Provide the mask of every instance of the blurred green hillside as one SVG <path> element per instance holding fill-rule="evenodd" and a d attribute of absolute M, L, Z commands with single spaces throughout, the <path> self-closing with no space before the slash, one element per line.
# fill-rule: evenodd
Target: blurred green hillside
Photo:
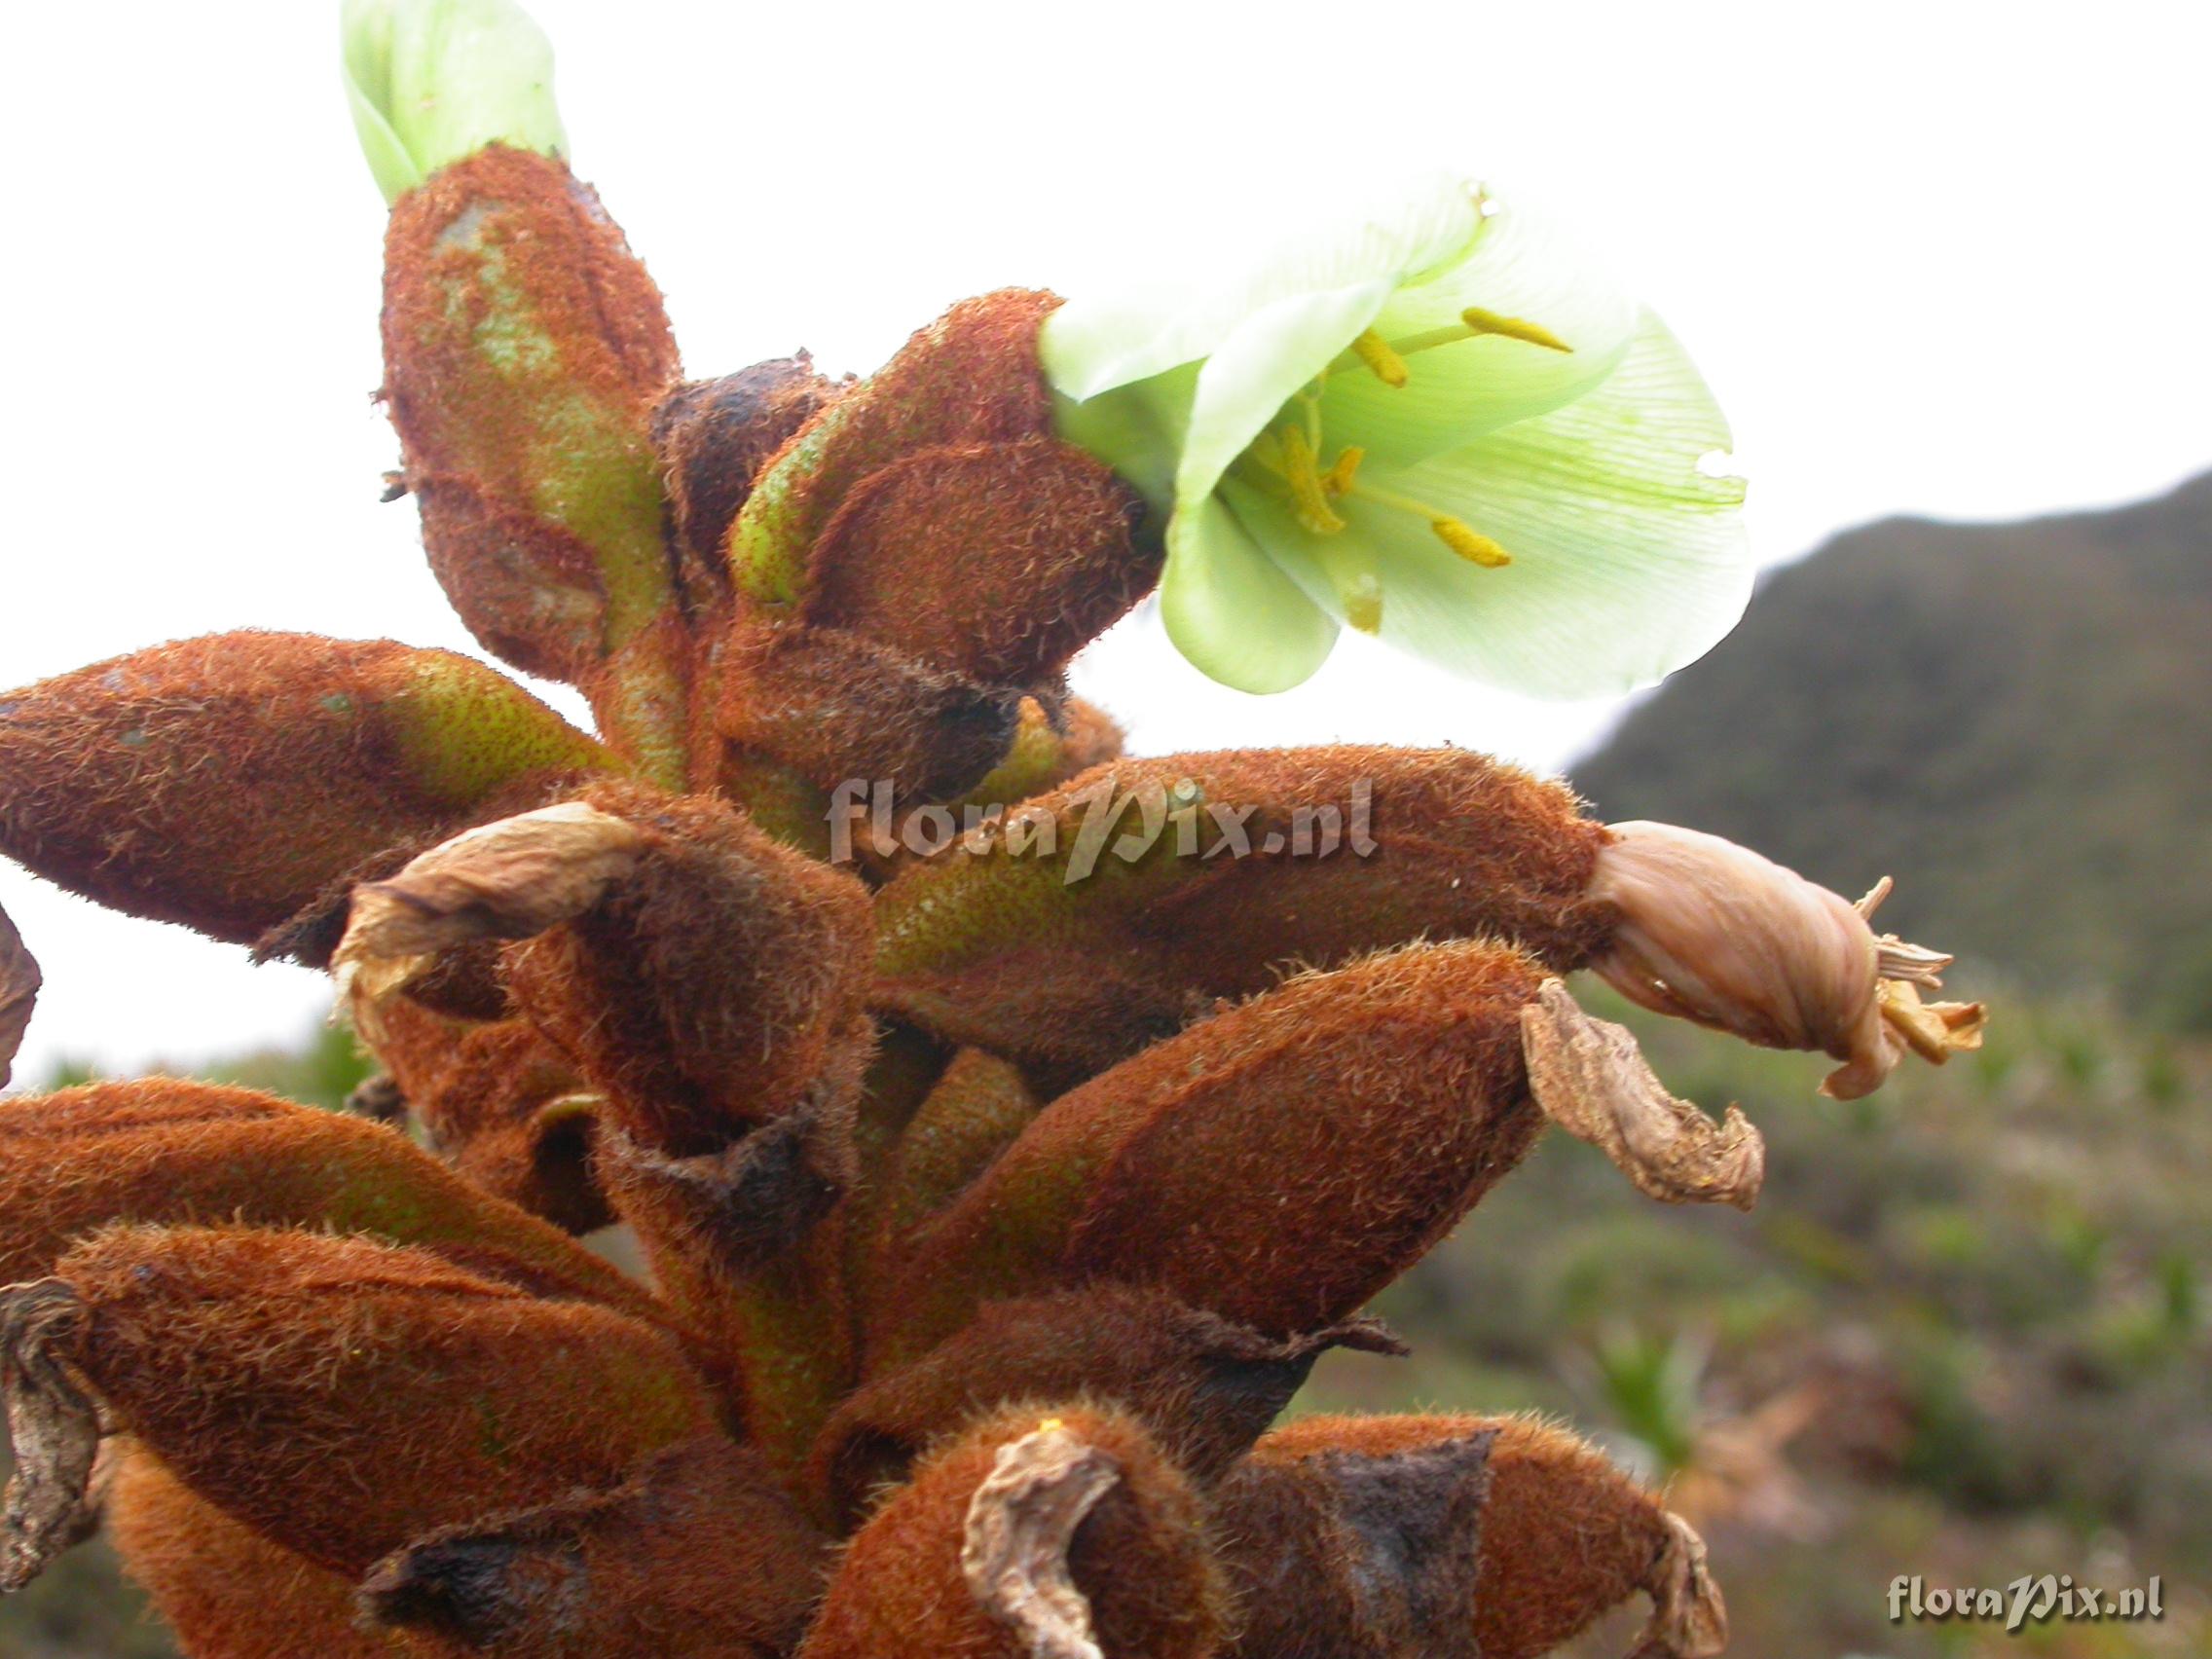
<path fill-rule="evenodd" d="M 2123 508 L 2003 525 L 1956 525 L 1899 518 L 1853 531 L 1764 582 L 1737 632 L 1637 709 L 1602 752 L 1574 769 L 1575 781 L 1606 819 L 1651 818 L 1690 825 L 1740 840 L 1854 898 L 1886 871 L 1899 878 L 1883 925 L 1988 963 L 2044 989 L 2119 995 L 2136 1017 L 2212 1032 L 2212 472 L 2160 498 Z"/>

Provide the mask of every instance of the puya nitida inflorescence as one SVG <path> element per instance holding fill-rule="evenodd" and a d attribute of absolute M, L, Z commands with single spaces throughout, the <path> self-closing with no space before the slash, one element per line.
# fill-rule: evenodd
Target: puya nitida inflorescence
<path fill-rule="evenodd" d="M 1465 752 L 1344 747 L 1125 757 L 1111 716 L 1068 694 L 1070 657 L 1164 580 L 1170 633 L 1206 673 L 1258 691 L 1309 673 L 1344 621 L 1497 680 L 1650 680 L 1704 648 L 1743 601 L 1731 489 L 1659 486 L 1726 436 L 1701 382 L 1656 320 L 1604 289 L 1543 286 L 1540 236 L 1483 190 L 1445 189 L 1215 296 L 1150 311 L 1009 290 L 958 303 L 866 379 L 831 379 L 803 355 L 685 382 L 654 284 L 565 155 L 542 36 L 504 0 L 350 0 L 347 83 L 389 215 L 383 388 L 432 571 L 488 653 L 583 692 L 589 734 L 478 661 L 396 645 L 249 632 L 159 646 L 0 697 L 0 850 L 75 893 L 335 974 L 346 1017 L 382 1071 L 350 1116 L 172 1079 L 94 1085 L 0 1104 L 0 1374 L 18 1463 L 0 1529 L 0 1587 L 17 1588 L 102 1521 L 191 1653 L 208 1659 L 286 1654 L 1265 1659 L 1346 1653 L 1537 1659 L 1641 1591 L 1647 1659 L 1717 1653 L 1726 1614 L 1695 1531 L 1562 1427 L 1483 1416 L 1277 1419 L 1323 1350 L 1399 1347 L 1364 1307 L 1472 1211 L 1556 1122 L 1663 1201 L 1753 1201 L 1765 1156 L 1755 1127 L 1679 1101 L 1567 985 L 1588 970 L 1646 1006 L 1762 1044 L 1829 1053 L 1842 1097 L 1976 1040 L 1979 1007 L 1922 1002 L 1947 959 L 1872 931 L 1871 910 L 1710 835 L 1592 820 L 1568 789 Z M 0 915 L 0 1082 L 30 1016 L 39 970 Z M 966 813 L 937 846 L 835 833 L 853 780 L 889 821 Z M 1304 856 L 1315 813 L 1357 802 L 1356 856 Z M 634 1231 L 650 1277 L 624 1274 L 575 1240 L 615 1221 Z M 1543 614 L 1509 649 L 1484 630 Z"/>

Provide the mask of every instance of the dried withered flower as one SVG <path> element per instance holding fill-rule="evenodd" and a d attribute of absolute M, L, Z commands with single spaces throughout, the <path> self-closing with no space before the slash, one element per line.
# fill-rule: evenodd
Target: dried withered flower
<path fill-rule="evenodd" d="M 355 1004 L 373 1023 L 375 1005 L 404 986 L 437 952 L 486 938 L 525 941 L 502 964 L 507 992 L 535 1027 L 569 1054 L 639 1138 L 678 1156 L 716 1151 L 747 1129 L 798 1104 L 840 1050 L 856 1061 L 868 1040 L 860 1011 L 865 977 L 866 893 L 853 879 L 775 843 L 725 804 L 707 796 L 668 797 L 642 786 L 605 785 L 574 801 L 482 827 L 424 854 L 387 880 L 361 888 L 337 962 L 354 973 Z"/>
<path fill-rule="evenodd" d="M 188 925 L 231 941 L 251 942 L 392 846 L 461 828 L 502 797 L 533 806 L 550 782 L 612 769 L 613 756 L 512 682 L 465 657 L 381 642 L 351 643 L 292 634 L 235 633 L 161 646 L 55 678 L 0 699 L 0 848 L 43 876 L 117 909 Z"/>
<path fill-rule="evenodd" d="M 526 1659 L 588 1659 L 645 1652 L 677 1659 L 777 1659 L 794 1648 L 821 1595 L 829 1565 L 829 1543 L 775 1487 L 759 1458 L 718 1435 L 681 1443 L 649 1456 L 617 1487 L 578 1491 L 537 1507 L 494 1514 L 420 1536 L 371 1568 L 358 1593 L 363 1614 L 383 1628 L 444 1638 L 462 1650 Z"/>
<path fill-rule="evenodd" d="M 1846 1100 L 1875 1089 L 1909 1051 L 1940 1064 L 1952 1051 L 1978 1048 L 1984 1014 L 1979 1004 L 1921 1004 L 1917 987 L 1938 987 L 1951 958 L 1873 932 L 1867 921 L 1890 888 L 1887 878 L 1857 905 L 1741 846 L 1700 831 L 1642 822 L 1612 826 L 1590 894 L 1621 914 L 1607 947 L 1592 964 L 1609 982 L 1641 1005 L 1770 1047 L 1823 1051 L 1848 1063 L 1829 1075 L 1822 1091 Z"/>
<path fill-rule="evenodd" d="M 1764 1140 L 1735 1105 L 1717 1125 L 1693 1104 L 1671 1096 L 1645 1063 L 1633 1034 L 1624 1027 L 1587 1016 L 1558 978 L 1544 981 L 1534 1003 L 1521 1010 L 1521 1026 L 1531 1093 L 1546 1115 L 1577 1137 L 1599 1147 L 1649 1196 L 1664 1201 L 1724 1201 L 1749 1210 L 1757 1197 L 1764 1170 Z"/>
<path fill-rule="evenodd" d="M 300 1233 L 239 1228 L 116 1227 L 70 1250 L 50 1278 L 7 1292 L 12 1308 L 30 1296 L 53 1297 L 71 1322 L 53 1349 L 121 1421 L 197 1491 L 315 1564 L 353 1575 L 424 1530 L 556 1496 L 577 1485 L 612 1485 L 640 1456 L 713 1427 L 711 1403 L 673 1334 L 593 1303 L 548 1301 L 460 1268 L 428 1250 Z"/>
<path fill-rule="evenodd" d="M 1100 1655 L 1201 1659 L 1216 1652 L 1224 1628 L 1222 1596 L 1202 1505 L 1186 1479 L 1132 1421 L 1115 1413 L 1076 1404 L 996 1413 L 936 1451 L 854 1535 L 800 1654 L 803 1659 L 876 1659 L 892 1653 L 940 1654 L 959 1659 L 1099 1659 Z"/>
<path fill-rule="evenodd" d="M 38 966 L 5 910 L 0 908 L 0 1088 L 10 1082 L 13 1063 L 27 1028 L 43 978 Z"/>

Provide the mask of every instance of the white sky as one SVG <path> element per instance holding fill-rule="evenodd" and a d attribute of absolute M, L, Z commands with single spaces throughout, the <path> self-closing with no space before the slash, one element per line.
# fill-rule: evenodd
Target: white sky
<path fill-rule="evenodd" d="M 1181 258 L 1189 232 L 1330 205 L 1315 178 L 1379 160 L 1464 162 L 1564 215 L 1676 327 L 1732 415 L 1761 559 L 1795 557 L 1837 527 L 1899 511 L 1999 518 L 2149 495 L 2212 462 L 2212 214 L 2206 213 L 2212 8 L 2201 4 L 1625 5 L 1057 3 L 995 6 L 535 0 L 560 53 L 560 96 L 581 174 L 595 182 L 666 290 L 690 373 L 711 375 L 807 345 L 826 368 L 867 370 L 952 299 L 1011 282 L 1084 292 Z M 18 684 L 162 640 L 252 624 L 467 648 L 420 559 L 413 510 L 375 499 L 396 446 L 375 409 L 381 204 L 357 156 L 336 81 L 335 0 L 166 1 L 13 9 L 0 133 L 11 175 L 4 422 L 11 495 L 0 575 L 0 685 Z M 69 1053 L 118 1070 L 298 1034 L 323 1001 L 319 978 L 82 904 L 0 864 L 0 894 L 49 976 L 18 1083 Z M 1300 692 L 1252 700 L 1200 680 L 1143 620 L 1092 652 L 1079 682 L 1125 718 L 1145 750 L 1331 739 L 1460 742 L 1556 766 L 1603 727 L 1609 706 L 1534 706 L 1445 680 L 1352 641 Z"/>

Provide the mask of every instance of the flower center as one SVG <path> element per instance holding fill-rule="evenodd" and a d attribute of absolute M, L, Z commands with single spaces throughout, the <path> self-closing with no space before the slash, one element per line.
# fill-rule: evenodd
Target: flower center
<path fill-rule="evenodd" d="M 1305 529 L 1323 539 L 1318 554 L 1351 627 L 1370 634 L 1380 631 L 1382 583 L 1372 553 L 1360 545 L 1334 540 L 1349 525 L 1335 503 L 1351 498 L 1423 519 L 1435 536 L 1456 555 L 1487 570 L 1510 565 L 1513 556 L 1494 539 L 1476 531 L 1461 518 L 1417 498 L 1359 479 L 1363 449 L 1345 445 L 1325 468 L 1320 391 L 1331 371 L 1365 368 L 1394 389 L 1409 385 L 1413 375 L 1406 358 L 1436 348 L 1486 335 L 1497 335 L 1564 352 L 1573 350 L 1538 323 L 1468 307 L 1457 323 L 1391 341 L 1373 328 L 1360 334 L 1341 356 L 1285 406 L 1282 420 L 1256 438 L 1243 457 L 1266 475 L 1266 486 L 1287 498 L 1294 515 Z"/>

